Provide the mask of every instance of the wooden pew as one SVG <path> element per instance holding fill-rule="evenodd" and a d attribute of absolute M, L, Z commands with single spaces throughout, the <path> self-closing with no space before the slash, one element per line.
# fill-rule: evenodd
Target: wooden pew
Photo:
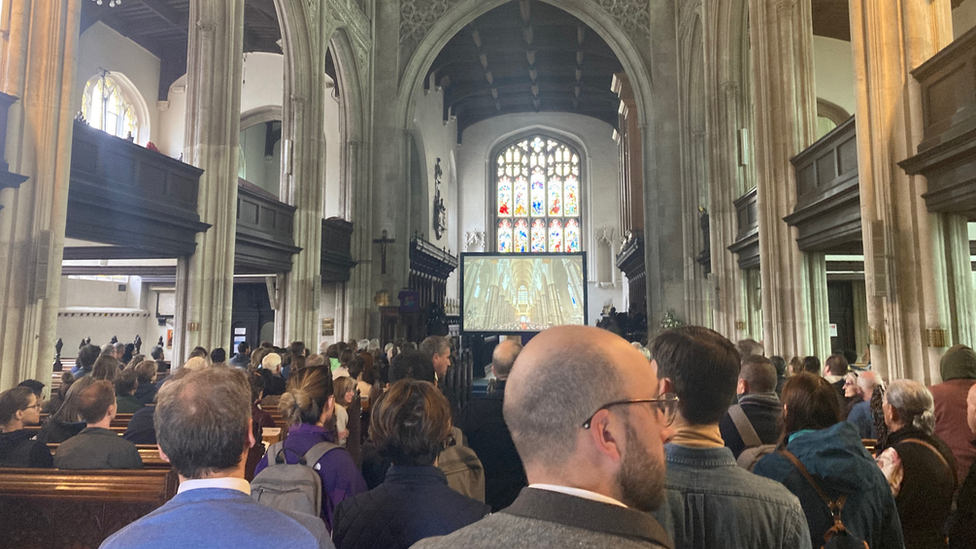
<path fill-rule="evenodd" d="M 0 468 L 0 531 L 4 545 L 24 549 L 96 549 L 110 535 L 159 507 L 175 495 L 178 487 L 178 478 L 175 471 L 159 469 L 97 471 L 65 471 L 49 469 Z"/>

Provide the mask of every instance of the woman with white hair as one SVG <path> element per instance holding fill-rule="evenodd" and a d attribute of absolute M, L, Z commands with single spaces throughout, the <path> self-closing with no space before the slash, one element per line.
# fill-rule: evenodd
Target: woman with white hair
<path fill-rule="evenodd" d="M 935 423 L 933 396 L 924 385 L 912 380 L 897 380 L 890 384 L 884 396 L 882 407 L 885 423 L 889 431 L 885 446 L 876 460 L 887 478 L 897 505 L 905 539 L 906 549 L 944 547 L 946 540 L 943 527 L 951 511 L 952 499 L 957 483 L 955 461 L 948 446 L 933 434 Z"/>

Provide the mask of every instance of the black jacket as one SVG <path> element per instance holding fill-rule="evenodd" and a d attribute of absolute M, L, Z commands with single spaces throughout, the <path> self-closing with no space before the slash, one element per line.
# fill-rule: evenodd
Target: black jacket
<path fill-rule="evenodd" d="M 147 406 L 134 413 L 122 438 L 131 442 L 134 444 L 151 445 L 157 444 L 156 436 L 154 428 L 154 406 Z"/>
<path fill-rule="evenodd" d="M 427 537 L 445 535 L 478 521 L 490 512 L 490 507 L 449 488 L 444 473 L 434 466 L 390 466 L 383 484 L 374 489 L 343 501 L 336 509 L 334 519 L 333 541 L 337 549 L 367 549 L 371 548 L 406 549 L 418 541 Z"/>
<path fill-rule="evenodd" d="M 24 430 L 20 430 L 7 433 L 0 433 L 0 467 L 24 467 L 47 468 L 53 467 L 53 457 L 47 446 L 42 442 L 31 439 L 37 432 Z"/>
<path fill-rule="evenodd" d="M 485 472 L 485 500 L 495 512 L 507 507 L 517 498 L 522 488 L 528 485 L 523 465 L 512 440 L 511 435 L 503 416 L 503 406 L 505 382 L 499 381 L 494 392 L 483 398 L 469 402 L 462 410 L 458 417 L 457 425 L 467 438 L 468 446 L 473 449 L 481 461 Z"/>
<path fill-rule="evenodd" d="M 957 509 L 949 533 L 949 549 L 970 549 L 976 546 L 976 463 L 972 463 L 968 473 L 960 488 L 957 498 Z"/>
<path fill-rule="evenodd" d="M 42 427 L 37 436 L 38 440 L 46 444 L 59 444 L 80 433 L 86 426 L 86 422 L 66 422 L 51 418 Z"/>
<path fill-rule="evenodd" d="M 947 445 L 939 438 L 912 427 L 906 427 L 888 435 L 887 447 L 895 447 L 903 468 L 903 477 L 899 494 L 895 498 L 904 535 L 907 549 L 934 547 L 940 547 L 944 539 L 943 528 L 950 514 L 953 494 L 956 487 L 956 464 L 953 456 Z M 924 441 L 936 448 L 948 464 L 948 468 L 930 448 L 904 440 L 915 439 Z"/>
<path fill-rule="evenodd" d="M 738 403 L 745 413 L 763 444 L 774 444 L 779 440 L 780 430 L 777 424 L 782 412 L 782 405 L 775 395 L 763 393 L 765 394 L 746 394 L 741 396 Z M 732 452 L 737 459 L 746 447 L 730 415 L 727 412 L 719 424 L 721 435 L 726 445 Z"/>

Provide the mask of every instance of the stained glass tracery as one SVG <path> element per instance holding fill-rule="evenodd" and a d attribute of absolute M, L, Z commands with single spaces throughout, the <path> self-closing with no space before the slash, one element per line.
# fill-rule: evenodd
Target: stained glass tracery
<path fill-rule="evenodd" d="M 582 251 L 581 210 L 580 156 L 574 149 L 554 139 L 535 136 L 517 142 L 503 150 L 497 157 L 495 204 L 497 220 L 497 251 L 505 253 L 570 252 Z"/>

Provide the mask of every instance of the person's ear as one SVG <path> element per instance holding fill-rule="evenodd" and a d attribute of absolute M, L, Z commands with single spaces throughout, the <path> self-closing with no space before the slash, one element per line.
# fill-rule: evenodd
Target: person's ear
<path fill-rule="evenodd" d="M 591 440 L 597 451 L 611 461 L 618 462 L 622 459 L 623 451 L 620 445 L 621 441 L 622 431 L 618 422 L 613 421 L 608 410 L 604 409 L 597 412 L 592 419 L 588 431 Z"/>
<path fill-rule="evenodd" d="M 661 378 L 658 383 L 658 394 L 674 393 L 674 386 L 672 380 L 669 378 Z"/>
<path fill-rule="evenodd" d="M 255 446 L 257 442 L 254 436 L 253 427 L 253 418 L 249 418 L 247 428 L 247 448 L 249 449 Z"/>
<path fill-rule="evenodd" d="M 170 460 L 163 450 L 160 445 L 157 444 L 157 448 L 159 456 L 161 460 L 167 463 L 170 463 Z"/>

